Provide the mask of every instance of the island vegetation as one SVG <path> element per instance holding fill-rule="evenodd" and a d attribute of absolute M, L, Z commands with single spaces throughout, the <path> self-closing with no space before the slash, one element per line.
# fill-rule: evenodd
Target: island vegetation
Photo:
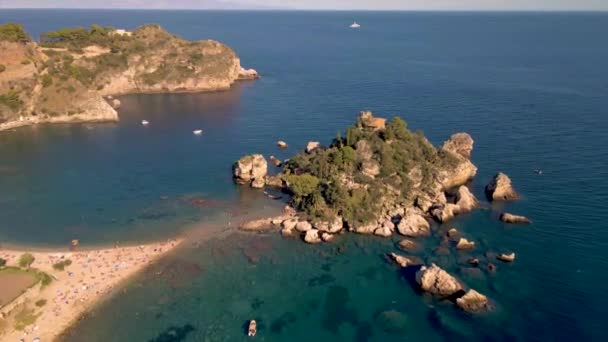
<path fill-rule="evenodd" d="M 416 193 L 429 191 L 439 171 L 455 167 L 458 161 L 452 154 L 434 148 L 421 132 L 413 132 L 409 130 L 405 121 L 396 116 L 382 130 L 366 126 L 364 118 L 359 118 L 355 124 L 347 129 L 345 137 L 338 134 L 329 147 L 324 149 L 316 149 L 310 153 L 303 152 L 289 159 L 283 171 L 289 189 L 293 194 L 293 204 L 299 210 L 304 212 L 312 219 L 326 220 L 339 215 L 352 224 L 361 224 L 379 219 L 383 206 L 412 202 Z"/>

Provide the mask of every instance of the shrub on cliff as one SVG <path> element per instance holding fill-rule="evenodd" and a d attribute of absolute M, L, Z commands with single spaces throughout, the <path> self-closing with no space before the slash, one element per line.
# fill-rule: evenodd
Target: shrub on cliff
<path fill-rule="evenodd" d="M 68 28 L 64 28 L 57 30 L 43 33 L 40 38 L 41 46 L 48 47 L 56 47 L 67 48 L 76 51 L 88 46 L 95 45 L 106 47 L 116 47 L 118 42 L 123 41 L 127 41 L 131 37 L 112 34 L 110 33 L 115 29 L 111 27 L 102 27 L 98 25 L 91 25 L 90 30 L 83 27 Z"/>
<path fill-rule="evenodd" d="M 6 266 L 7 261 L 5 259 L 1 258 L 0 259 L 0 268 L 4 267 L 5 266 Z"/>
<path fill-rule="evenodd" d="M 0 64 L 0 73 L 4 72 L 6 70 L 6 66 L 4 64 Z"/>
<path fill-rule="evenodd" d="M 0 96 L 0 105 L 3 105 L 13 110 L 17 110 L 23 105 L 23 101 L 20 98 L 19 93 L 13 90 L 11 90 L 6 93 L 1 95 Z"/>
<path fill-rule="evenodd" d="M 31 41 L 31 39 L 22 26 L 16 23 L 7 23 L 0 26 L 0 41 L 19 42 L 27 42 Z"/>

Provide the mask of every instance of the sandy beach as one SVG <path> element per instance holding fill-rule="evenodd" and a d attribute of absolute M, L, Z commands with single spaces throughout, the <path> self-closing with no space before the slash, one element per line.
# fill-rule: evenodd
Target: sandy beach
<path fill-rule="evenodd" d="M 0 258 L 5 259 L 8 266 L 18 266 L 19 258 L 25 253 L 31 253 L 35 259 L 30 268 L 45 272 L 54 279 L 48 286 L 35 285 L 12 302 L 0 309 L 0 341 L 33 341 L 37 338 L 41 341 L 52 341 L 79 318 L 84 313 L 91 309 L 101 300 L 108 297 L 123 281 L 152 263 L 161 256 L 172 250 L 181 243 L 181 239 L 128 247 L 116 246 L 112 248 L 103 248 L 91 250 L 61 251 L 30 251 L 24 248 L 20 250 L 14 249 L 0 250 Z M 72 263 L 63 270 L 54 269 L 53 265 L 69 259 Z M 24 329 L 20 330 L 16 328 L 18 320 L 28 322 Z M 25 311 L 30 319 L 22 319 Z"/>

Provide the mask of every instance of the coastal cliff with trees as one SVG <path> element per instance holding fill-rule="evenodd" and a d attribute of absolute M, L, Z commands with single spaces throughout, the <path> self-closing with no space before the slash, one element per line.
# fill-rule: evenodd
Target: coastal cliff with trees
<path fill-rule="evenodd" d="M 166 31 L 158 25 L 145 25 L 131 31 L 93 25 L 89 28 L 68 28 L 42 34 L 38 43 L 33 41 L 20 24 L 9 23 L 0 26 L 0 130 L 44 122 L 66 122 L 117 121 L 118 117 L 116 110 L 120 104 L 116 99 L 108 100 L 111 96 L 132 93 L 191 92 L 211 91 L 228 89 L 236 80 L 258 78 L 255 70 L 242 69 L 238 55 L 229 47 L 214 40 L 188 41 Z"/>

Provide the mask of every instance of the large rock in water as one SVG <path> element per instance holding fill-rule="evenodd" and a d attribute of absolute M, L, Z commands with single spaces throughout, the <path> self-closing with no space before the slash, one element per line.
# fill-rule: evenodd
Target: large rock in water
<path fill-rule="evenodd" d="M 474 141 L 468 133 L 456 133 L 449 138 L 442 146 L 442 151 L 452 154 L 456 159 L 458 163 L 452 170 L 445 170 L 440 173 L 440 181 L 443 189 L 448 189 L 465 184 L 475 176 L 478 168 L 470 161 L 471 152 L 473 148 Z"/>
<path fill-rule="evenodd" d="M 526 217 L 520 215 L 516 215 L 508 213 L 501 213 L 500 218 L 500 220 L 506 223 L 517 224 L 528 224 L 532 222 Z"/>
<path fill-rule="evenodd" d="M 444 270 L 434 264 L 430 266 L 423 266 L 416 274 L 416 280 L 423 290 L 432 294 L 442 296 L 449 296 L 463 290 L 462 286 L 459 281 Z"/>
<path fill-rule="evenodd" d="M 430 225 L 428 221 L 423 217 L 419 211 L 413 208 L 408 208 L 406 211 L 404 216 L 401 220 L 397 226 L 397 229 L 400 234 L 411 237 L 426 236 L 430 235 Z"/>
<path fill-rule="evenodd" d="M 470 312 L 476 312 L 485 311 L 488 307 L 488 298 L 484 295 L 472 289 L 470 289 L 466 294 L 456 300 L 456 305 L 465 311 Z"/>
<path fill-rule="evenodd" d="M 519 198 L 519 196 L 512 186 L 511 179 L 505 174 L 500 171 L 486 187 L 485 191 L 488 198 L 493 201 L 503 201 L 514 200 Z"/>
<path fill-rule="evenodd" d="M 240 184 L 248 184 L 255 188 L 261 188 L 265 185 L 268 168 L 267 162 L 261 153 L 243 157 L 236 162 L 233 167 L 233 175 L 236 182 Z"/>

